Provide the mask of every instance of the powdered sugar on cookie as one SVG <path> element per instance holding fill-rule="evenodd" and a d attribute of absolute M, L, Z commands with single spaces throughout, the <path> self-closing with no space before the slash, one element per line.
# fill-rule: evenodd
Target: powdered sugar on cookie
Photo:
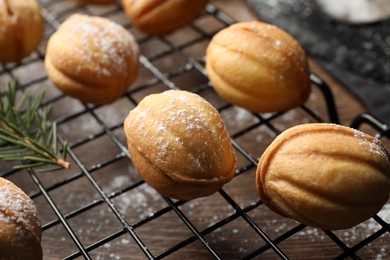
<path fill-rule="evenodd" d="M 358 130 L 354 130 L 354 137 L 358 140 L 360 145 L 368 146 L 369 148 L 370 153 L 374 155 L 386 156 L 388 159 L 388 153 L 385 147 L 382 146 L 380 141 L 376 138 L 372 138 L 372 140 L 369 140 L 367 134 L 364 133 Z"/>
<path fill-rule="evenodd" d="M 60 29 L 68 31 L 65 35 L 64 42 L 77 40 L 79 48 L 74 48 L 74 51 L 77 51 L 80 56 L 88 62 L 88 65 L 94 64 L 94 68 L 98 74 L 105 76 L 111 76 L 114 72 L 127 73 L 129 64 L 133 63 L 138 56 L 139 51 L 134 38 L 128 31 L 121 26 L 107 19 L 77 14 L 69 18 L 61 25 Z M 131 63 L 127 62 L 128 56 L 133 59 Z"/>
<path fill-rule="evenodd" d="M 27 239 L 27 238 L 32 236 L 34 230 L 38 227 L 40 227 L 40 223 L 35 206 L 30 198 L 21 190 L 14 185 L 9 181 L 4 179 L 0 179 L 0 222 L 4 223 L 8 226 L 14 226 L 18 235 Z M 0 227 L 2 226 L 0 223 Z"/>

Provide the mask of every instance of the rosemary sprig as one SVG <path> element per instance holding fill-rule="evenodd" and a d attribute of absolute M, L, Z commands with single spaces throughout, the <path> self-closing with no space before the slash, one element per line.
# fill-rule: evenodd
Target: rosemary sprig
<path fill-rule="evenodd" d="M 49 122 L 49 117 L 51 110 L 50 106 L 42 107 L 44 95 L 44 91 L 41 91 L 34 99 L 29 92 L 25 92 L 18 102 L 16 98 L 17 81 L 13 80 L 8 83 L 8 87 L 5 92 L 3 98 L 0 98 L 0 160 L 7 161 L 19 161 L 23 163 L 13 167 L 14 169 L 33 168 L 39 168 L 38 171 L 51 171 L 63 168 L 68 169 L 71 164 L 66 160 L 68 143 L 65 140 L 62 151 L 59 151 L 57 144 L 58 143 L 57 128 L 56 122 Z M 48 165 L 55 165 L 51 168 L 46 167 Z"/>

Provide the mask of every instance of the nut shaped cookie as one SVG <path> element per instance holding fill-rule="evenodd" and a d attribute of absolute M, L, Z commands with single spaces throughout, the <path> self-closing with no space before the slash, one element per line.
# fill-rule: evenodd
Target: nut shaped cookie
<path fill-rule="evenodd" d="M 0 259 L 24 260 L 26 259 L 37 260 L 41 260 L 43 256 L 42 255 L 41 238 L 42 234 L 40 219 L 33 201 L 19 188 L 11 182 L 3 178 L 0 178 Z"/>
<path fill-rule="evenodd" d="M 125 12 L 132 22 L 133 25 L 142 33 L 150 35 L 160 35 L 167 34 L 189 23 L 201 14 L 209 0 L 129 0 L 122 0 L 123 5 Z"/>
<path fill-rule="evenodd" d="M 146 97 L 129 114 L 124 123 L 124 127 L 127 138 L 128 148 L 131 155 L 131 160 L 141 176 L 147 183 L 163 195 L 182 200 L 189 200 L 200 197 L 208 196 L 216 192 L 226 183 L 233 179 L 236 166 L 236 157 L 232 147 L 229 135 L 217 110 L 201 97 L 195 94 L 186 91 L 172 90 L 157 94 L 153 94 Z"/>
<path fill-rule="evenodd" d="M 74 14 L 67 18 L 50 38 L 48 43 L 45 61 L 45 67 L 49 78 L 58 88 L 66 94 L 82 101 L 98 104 L 104 104 L 111 103 L 124 94 L 135 80 L 137 76 L 138 70 L 139 47 L 131 33 L 121 26 L 105 18 L 78 14 Z"/>
<path fill-rule="evenodd" d="M 212 39 L 207 48 L 206 55 L 206 69 L 210 80 L 214 88 L 219 95 L 229 102 L 253 112 L 269 112 L 284 111 L 301 105 L 306 101 L 311 91 L 310 74 L 305 52 L 297 41 L 289 34 L 273 25 L 256 21 L 236 23 L 218 32 Z"/>
<path fill-rule="evenodd" d="M 28 56 L 37 48 L 43 37 L 44 27 L 44 22 L 40 12 L 40 6 L 38 0 L 2 0 L 0 3 L 0 62 L 14 62 L 19 63 L 24 58 Z"/>
<path fill-rule="evenodd" d="M 261 198 L 268 207 L 280 215 L 288 217 L 310 226 L 326 229 L 345 229 L 356 225 L 368 219 L 374 215 L 381 209 L 388 199 L 390 190 L 390 165 L 388 152 L 378 139 L 357 130 L 348 127 L 332 124 L 323 124 L 315 123 L 295 126 L 285 131 L 277 137 L 262 155 L 258 164 L 256 176 L 257 189 Z"/>

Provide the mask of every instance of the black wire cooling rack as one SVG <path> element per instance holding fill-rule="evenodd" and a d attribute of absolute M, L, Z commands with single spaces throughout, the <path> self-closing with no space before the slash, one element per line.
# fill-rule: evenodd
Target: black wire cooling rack
<path fill-rule="evenodd" d="M 226 103 L 213 91 L 205 74 L 204 65 L 205 48 L 214 34 L 234 21 L 212 6 L 207 6 L 207 10 L 191 24 L 165 37 L 149 37 L 139 34 L 131 25 L 119 3 L 103 7 L 78 5 L 70 0 L 46 0 L 42 2 L 42 13 L 46 21 L 45 39 L 39 50 L 19 64 L 0 65 L 0 84 L 4 87 L 9 79 L 17 77 L 20 83 L 20 91 L 36 92 L 43 89 L 46 93 L 45 103 L 53 106 L 52 120 L 57 120 L 61 140 L 68 139 L 72 170 L 47 173 L 11 169 L 12 164 L 2 163 L 0 175 L 12 181 L 26 192 L 35 202 L 42 219 L 44 259 L 162 259 L 280 259 L 385 259 L 390 257 L 390 246 L 389 203 L 373 218 L 351 229 L 334 232 L 312 228 L 274 214 L 265 207 L 259 198 L 255 189 L 255 171 L 258 159 L 264 150 L 280 132 L 298 123 L 321 122 L 339 122 L 332 94 L 328 86 L 317 75 L 312 75 L 313 91 L 307 103 L 302 107 L 281 113 L 254 114 Z M 218 109 L 232 137 L 232 142 L 238 157 L 238 169 L 234 180 L 212 196 L 187 202 L 173 200 L 161 196 L 142 181 L 133 167 L 127 150 L 122 121 L 144 96 L 173 88 L 191 91 L 202 96 Z M 137 82 L 121 99 L 107 106 L 96 106 L 82 103 L 59 92 L 47 78 L 43 64 L 47 39 L 67 16 L 76 12 L 107 17 L 127 28 L 136 36 L 141 48 L 140 69 Z M 389 137 L 389 128 L 368 113 L 355 118 L 352 126 L 370 133 L 387 142 Z"/>

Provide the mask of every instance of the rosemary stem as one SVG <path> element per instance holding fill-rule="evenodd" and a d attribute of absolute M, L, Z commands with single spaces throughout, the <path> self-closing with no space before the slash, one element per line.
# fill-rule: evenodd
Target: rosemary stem
<path fill-rule="evenodd" d="M 66 161 L 61 158 L 56 158 L 57 165 L 58 165 L 65 169 L 69 169 L 70 167 L 70 162 Z"/>
<path fill-rule="evenodd" d="M 35 145 L 26 137 L 21 136 L 10 127 L 6 120 L 0 119 L 0 126 L 7 130 L 14 139 L 22 142 L 26 144 L 30 150 L 46 158 L 51 161 L 52 161 L 52 163 L 57 165 L 65 169 L 69 169 L 70 167 L 70 163 L 59 157 L 53 155 Z"/>

